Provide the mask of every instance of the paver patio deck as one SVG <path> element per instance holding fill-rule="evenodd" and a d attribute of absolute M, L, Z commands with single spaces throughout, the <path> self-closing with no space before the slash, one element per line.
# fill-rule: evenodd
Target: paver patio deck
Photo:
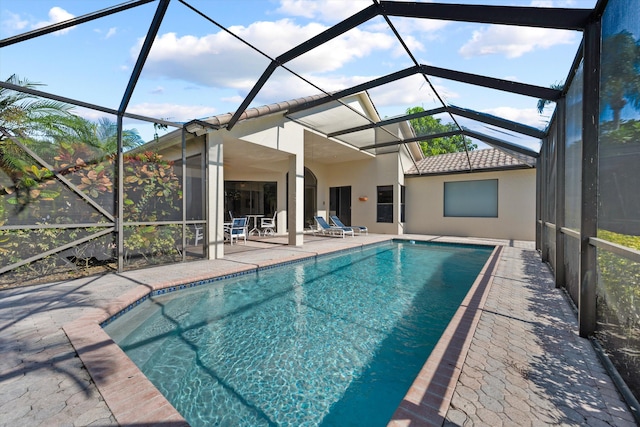
<path fill-rule="evenodd" d="M 551 275 L 530 242 L 515 242 L 470 238 L 406 235 L 402 238 L 500 245 L 494 264 L 459 310 L 460 316 L 451 324 L 391 422 L 394 426 L 447 425 L 590 425 L 635 426 L 631 412 L 622 401 L 588 341 L 578 337 L 576 317 L 561 291 L 555 289 Z M 228 251 L 225 260 L 195 262 L 80 279 L 72 281 L 0 291 L 0 426 L 69 425 L 182 425 L 186 423 L 102 331 L 97 325 L 152 289 L 338 250 L 389 239 L 394 236 L 369 235 L 343 239 L 307 237 L 303 247 L 281 246 L 273 243 L 249 242 L 242 252 Z M 454 353 L 455 365 L 449 362 Z"/>

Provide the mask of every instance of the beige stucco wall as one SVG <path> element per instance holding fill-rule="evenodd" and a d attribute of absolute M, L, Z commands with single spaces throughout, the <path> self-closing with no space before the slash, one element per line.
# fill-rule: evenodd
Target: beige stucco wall
<path fill-rule="evenodd" d="M 331 164 L 325 167 L 322 182 L 319 180 L 318 192 L 323 194 L 319 198 L 325 202 L 325 217 L 328 209 L 330 187 L 351 186 L 352 198 L 351 224 L 365 226 L 373 233 L 402 234 L 402 227 L 399 221 L 399 213 L 400 187 L 404 182 L 404 174 L 400 167 L 398 153 L 381 154 L 369 160 Z M 376 223 L 377 207 L 377 186 L 394 185 L 394 223 Z M 366 197 L 367 201 L 360 201 L 359 197 Z M 319 209 L 323 206 L 319 203 Z"/>
<path fill-rule="evenodd" d="M 421 177 L 406 178 L 406 217 L 405 232 L 407 233 L 495 238 L 521 240 L 535 240 L 535 200 L 536 180 L 535 169 L 520 170 Z M 444 182 L 477 180 L 498 179 L 498 218 L 472 218 L 444 217 Z"/>

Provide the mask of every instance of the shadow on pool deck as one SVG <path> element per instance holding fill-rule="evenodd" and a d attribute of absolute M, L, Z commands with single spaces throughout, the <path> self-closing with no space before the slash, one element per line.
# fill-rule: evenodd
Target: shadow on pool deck
<path fill-rule="evenodd" d="M 478 308 L 475 316 L 461 314 L 451 332 L 452 339 L 433 365 L 426 364 L 423 370 L 433 374 L 434 382 L 413 384 L 424 387 L 422 394 L 407 397 L 406 409 L 427 408 L 425 415 L 411 423 L 398 419 L 394 425 L 458 425 L 469 423 L 524 425 L 562 423 L 573 425 L 587 424 L 634 425 L 632 416 L 601 366 L 589 342 L 578 337 L 575 316 L 530 242 L 512 242 L 487 239 L 407 235 L 400 237 L 414 239 L 504 245 L 492 277 L 483 276 L 481 286 L 489 289 L 483 303 L 479 288 L 463 309 Z M 270 264 L 389 239 L 394 236 L 371 235 L 345 239 L 333 238 L 306 239 L 303 247 L 278 246 L 271 243 L 251 243 L 251 249 L 229 255 L 225 260 L 201 261 L 87 278 L 66 282 L 0 291 L 0 425 L 142 425 L 182 426 L 185 422 L 124 354 L 100 328 L 99 323 L 156 287 Z M 443 405 L 445 394 L 451 394 L 451 405 Z M 471 334 L 472 322 L 477 322 L 475 333 Z M 469 346 L 466 357 L 462 357 L 464 346 Z M 72 347 L 65 330 L 77 348 Z M 456 328 L 462 337 L 455 336 Z"/>

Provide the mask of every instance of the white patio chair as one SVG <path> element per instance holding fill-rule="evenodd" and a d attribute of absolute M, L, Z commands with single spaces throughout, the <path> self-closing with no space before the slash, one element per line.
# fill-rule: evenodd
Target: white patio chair
<path fill-rule="evenodd" d="M 243 217 L 244 218 L 234 218 L 230 226 L 225 226 L 224 230 L 225 238 L 229 239 L 231 246 L 233 243 L 234 238 L 237 242 L 240 237 L 244 238 L 245 245 L 248 232 L 247 231 L 247 218 Z"/>
<path fill-rule="evenodd" d="M 265 217 L 261 218 L 260 225 L 261 228 L 265 236 L 266 235 L 273 235 L 275 234 L 276 224 L 276 219 L 277 211 L 275 211 L 273 217 Z"/>
<path fill-rule="evenodd" d="M 203 240 L 204 237 L 203 228 L 201 225 L 194 225 L 195 233 L 194 242 L 194 246 L 198 246 L 198 243 Z"/>

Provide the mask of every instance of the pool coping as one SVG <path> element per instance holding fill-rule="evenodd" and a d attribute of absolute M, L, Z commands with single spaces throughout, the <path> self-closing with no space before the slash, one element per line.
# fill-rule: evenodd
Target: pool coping
<path fill-rule="evenodd" d="M 397 409 L 388 425 L 392 427 L 417 426 L 442 426 L 449 408 L 452 398 L 488 295 L 504 247 L 496 246 L 462 302 L 407 393 Z"/>
<path fill-rule="evenodd" d="M 392 241 L 386 240 L 333 251 L 299 253 L 286 260 L 272 260 L 259 264 L 235 265 L 213 276 L 191 277 L 187 280 L 161 282 L 153 285 L 141 284 L 115 299 L 103 309 L 96 308 L 89 310 L 81 317 L 64 325 L 63 328 L 71 343 L 95 383 L 98 390 L 120 425 L 161 423 L 165 426 L 189 426 L 182 416 L 128 357 L 103 329 L 102 325 L 135 307 L 155 293 L 163 294 L 162 290 L 178 290 L 186 288 L 186 284 L 195 283 L 203 284 L 226 278 L 332 254 L 361 249 Z M 501 246 L 495 246 L 494 250 L 472 286 L 390 422 L 389 426 L 422 425 L 441 425 L 448 409 L 458 377 L 476 327 L 501 251 Z"/>

